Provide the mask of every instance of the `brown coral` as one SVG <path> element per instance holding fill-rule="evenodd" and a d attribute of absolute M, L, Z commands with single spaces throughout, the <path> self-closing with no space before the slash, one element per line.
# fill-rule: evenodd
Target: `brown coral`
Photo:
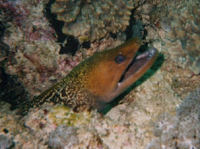
<path fill-rule="evenodd" d="M 87 40 L 93 41 L 104 37 L 111 32 L 116 33 L 120 31 L 124 31 L 129 24 L 129 19 L 131 14 L 131 10 L 134 8 L 134 4 L 133 0 L 129 0 L 125 1 L 121 0 L 105 0 L 101 1 L 97 0 L 90 1 L 92 0 L 56 0 L 56 2 L 52 5 L 51 9 L 52 13 L 58 14 L 57 15 L 57 19 L 64 22 L 64 25 L 62 29 L 63 33 L 68 35 L 72 35 L 79 39 L 80 42 L 89 41 Z"/>

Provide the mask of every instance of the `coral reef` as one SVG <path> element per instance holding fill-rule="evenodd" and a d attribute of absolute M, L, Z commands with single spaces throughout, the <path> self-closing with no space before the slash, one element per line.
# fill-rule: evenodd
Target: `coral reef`
<path fill-rule="evenodd" d="M 124 103 L 112 108 L 106 115 L 102 116 L 98 113 L 94 111 L 87 113 L 75 113 L 66 107 L 58 105 L 54 106 L 50 104 L 44 104 L 40 109 L 36 108 L 31 110 L 23 119 L 23 125 L 16 124 L 19 120 L 15 119 L 16 115 L 9 110 L 8 104 L 0 104 L 0 119 L 0 128 L 7 129 L 14 139 L 16 148 L 40 148 L 57 147 L 56 145 L 59 141 L 64 142 L 68 142 L 65 138 L 58 135 L 61 133 L 55 130 L 64 127 L 62 130 L 64 131 L 70 128 L 76 129 L 76 133 L 75 137 L 78 141 L 74 143 L 74 141 L 67 143 L 63 143 L 62 147 L 81 148 L 111 148 L 115 149 L 122 148 L 128 149 L 137 148 L 144 148 L 153 138 L 156 139 L 153 129 L 154 120 L 163 113 L 168 112 L 173 118 L 176 111 L 176 107 L 181 103 L 181 99 L 171 87 L 173 83 L 169 80 L 175 75 L 180 76 L 186 73 L 187 77 L 192 72 L 183 71 L 181 68 L 177 69 L 177 66 L 173 62 L 169 60 L 150 78 L 125 97 Z M 185 80 L 178 86 L 180 88 L 192 80 L 186 77 L 187 80 Z M 193 90 L 196 85 L 193 84 L 188 84 Z M 199 84 L 199 77 L 194 80 Z M 157 133 L 159 134 L 160 130 L 158 129 Z M 53 137 L 51 141 L 50 136 Z M 184 79 L 181 76 L 180 79 Z M 26 129 L 22 128 L 25 126 Z M 2 130 L 5 135 L 4 130 Z"/>
<path fill-rule="evenodd" d="M 53 29 L 49 25 L 43 14 L 45 2 L 29 1 L 22 1 L 24 0 L 16 1 L 9 1 L 5 0 L 7 1 L 0 2 L 1 11 L 2 13 L 0 15 L 1 21 L 5 27 L 4 36 L 2 36 L 1 41 L 9 48 L 3 48 L 6 46 L 1 46 L 1 51 L 6 51 L 6 56 L 1 56 L 2 58 L 6 57 L 6 62 L 4 58 L 3 70 L 5 67 L 5 73 L 14 76 L 16 75 L 20 83 L 22 83 L 31 96 L 39 94 L 41 89 L 52 84 L 55 80 L 59 78 L 61 73 L 57 75 L 57 71 L 59 68 L 59 62 L 64 64 L 65 58 L 64 56 L 60 57 L 59 52 L 60 47 L 56 42 L 55 33 Z M 69 71 L 66 69 L 63 73 L 64 75 Z M 46 82 L 43 87 L 41 85 L 42 82 Z M 48 84 L 46 80 L 51 80 Z"/>
<path fill-rule="evenodd" d="M 24 125 L 31 130 L 31 132 L 37 136 L 38 136 L 37 140 L 43 140 L 43 142 L 39 143 L 44 145 L 45 144 L 43 143 L 48 142 L 48 146 L 51 148 L 82 148 L 91 147 L 89 148 L 105 147 L 105 145 L 102 141 L 102 140 L 97 133 L 95 129 L 93 129 L 96 122 L 98 123 L 101 118 L 99 114 L 95 112 L 94 111 L 90 113 L 86 112 L 79 113 L 75 113 L 70 109 L 63 106 L 57 105 L 58 106 L 48 104 L 44 104 L 40 109 L 32 109 L 32 111 L 24 118 L 25 122 Z"/>
<path fill-rule="evenodd" d="M 129 0 L 124 1 L 122 0 L 107 0 L 101 1 L 95 0 L 89 1 L 91 0 L 65 0 L 59 1 L 61 0 L 56 0 L 54 4 L 51 7 L 51 12 L 57 14 L 57 19 L 64 22 L 64 25 L 62 29 L 63 33 L 68 35 L 72 35 L 79 39 L 80 42 L 88 41 L 88 40 L 92 41 L 100 39 L 104 37 L 110 33 L 115 33 L 124 31 L 129 24 L 130 14 L 131 16 L 131 11 L 134 7 L 139 1 Z"/>
<path fill-rule="evenodd" d="M 10 105 L 2 101 L 2 96 L 0 96 L 0 147 L 12 147 L 17 149 L 38 148 L 44 149 L 51 148 L 103 148 L 117 149 L 122 148 L 128 149 L 157 148 L 161 148 L 161 145 L 183 148 L 200 148 L 199 144 L 199 104 L 199 88 L 186 98 L 187 94 L 199 87 L 200 81 L 200 75 L 198 75 L 198 59 L 199 55 L 198 46 L 198 29 L 199 19 L 198 15 L 199 10 L 198 5 L 198 0 L 191 1 L 181 0 L 173 1 L 155 0 L 151 0 L 137 8 L 133 17 L 137 20 L 133 27 L 142 30 L 145 28 L 147 32 L 147 37 L 158 50 L 164 54 L 164 63 L 160 65 L 160 59 L 147 73 L 144 77 L 139 80 L 137 85 L 133 85 L 134 90 L 123 96 L 123 102 L 110 110 L 104 117 L 95 111 L 88 113 L 75 113 L 64 106 L 47 104 L 43 105 L 40 109 L 36 108 L 31 109 L 28 114 L 20 119 L 15 110 L 10 111 Z M 56 36 L 53 28 L 45 17 L 43 12 L 48 0 L 4 0 L 0 2 L 0 82 L 6 85 L 4 80 L 5 74 L 8 82 L 4 90 L 0 90 L 0 95 L 5 95 L 6 101 L 14 100 L 18 101 L 20 96 L 16 97 L 9 96 L 5 90 L 12 91 L 21 92 L 21 86 L 17 89 L 11 87 L 20 84 L 25 88 L 32 97 L 40 93 L 69 72 L 72 68 L 85 58 L 92 55 L 96 51 L 100 51 L 120 44 L 125 40 L 113 39 L 108 37 L 104 38 L 111 31 L 107 31 L 100 41 L 92 42 L 89 49 L 80 48 L 73 57 L 72 55 L 59 55 L 60 46 L 56 41 Z M 80 13 L 82 8 L 89 7 L 100 2 L 87 0 L 82 3 L 76 19 L 82 23 Z M 85 39 L 78 39 L 84 41 L 88 38 L 92 39 L 92 34 L 86 35 L 81 33 Z M 89 24 L 91 26 L 90 33 L 96 33 L 95 25 Z M 74 23 L 80 23 L 75 20 L 68 24 L 74 26 Z M 139 32 L 135 32 L 133 36 L 136 35 L 143 36 Z M 74 12 L 72 17 L 75 17 L 76 10 Z M 79 35 L 75 34 L 75 37 L 79 38 Z M 160 68 L 154 71 L 155 67 Z M 139 2 L 133 1 L 132 4 Z M 182 32 L 186 38 L 183 38 Z M 51 7 L 55 7 L 54 3 Z M 60 142 L 63 146 L 59 146 Z"/>
<path fill-rule="evenodd" d="M 148 33 L 146 39 L 150 40 L 154 39 L 154 47 L 161 47 L 163 52 L 167 55 L 171 57 L 172 60 L 176 62 L 179 66 L 184 68 L 188 67 L 196 74 L 200 74 L 200 31 L 199 27 L 200 25 L 200 21 L 199 17 L 200 11 L 199 7 L 200 3 L 199 0 L 190 1 L 184 0 L 179 0 L 175 2 L 171 0 L 170 1 L 160 0 L 150 0 L 144 5 L 138 9 L 136 13 L 141 17 L 143 23 L 146 24 L 146 29 Z M 164 51 L 169 50 L 166 52 Z"/>
<path fill-rule="evenodd" d="M 61 46 L 56 41 L 56 35 L 54 29 L 50 25 L 48 21 L 45 17 L 43 12 L 46 5 L 49 1 L 28 1 L 24 0 L 16 1 L 9 1 L 5 0 L 0 2 L 1 11 L 0 16 L 0 22 L 2 22 L 1 26 L 2 30 L 0 32 L 1 36 L 0 49 L 0 59 L 2 71 L 0 75 L 1 80 L 3 80 L 5 75 L 1 75 L 3 71 L 7 78 L 16 78 L 14 82 L 21 84 L 24 88 L 30 94 L 30 99 L 34 96 L 39 95 L 43 91 L 63 77 L 75 66 L 81 61 L 85 58 L 92 55 L 96 51 L 104 49 L 109 46 L 112 47 L 117 45 L 122 42 L 118 40 L 114 41 L 114 40 L 110 38 L 104 39 L 100 42 L 92 43 L 91 48 L 87 50 L 83 48 L 78 51 L 75 56 L 67 55 L 60 55 L 59 52 Z M 16 91 L 12 88 L 9 89 L 9 83 L 8 81 L 6 88 L 4 84 L 6 91 L 12 90 Z M 8 95 L 8 92 L 4 92 L 2 89 L 1 95 Z M 27 99 L 19 97 L 16 100 L 20 99 L 25 100 Z M 5 100 L 10 101 L 14 98 L 10 98 Z M 1 87 L 3 88 L 3 84 Z M 12 80 L 14 79 L 7 79 Z"/>
<path fill-rule="evenodd" d="M 42 142 L 38 138 L 38 136 L 36 136 L 31 132 L 29 128 L 25 128 L 23 125 L 23 121 L 16 113 L 16 111 L 11 111 L 10 108 L 10 104 L 6 103 L 7 102 L 0 101 L 0 137 L 1 135 L 0 142 L 0 147 L 1 149 L 5 149 L 7 148 L 3 148 L 6 146 L 9 148 L 19 149 L 36 148 L 43 148 L 46 146 L 44 145 L 38 145 L 40 147 L 37 147 L 37 143 L 38 144 Z M 2 147 L 3 144 L 4 147 Z"/>
<path fill-rule="evenodd" d="M 177 109 L 177 115 L 175 116 L 170 116 L 170 115 L 166 113 L 161 116 L 159 120 L 156 124 L 155 126 L 154 133 L 157 138 L 153 140 L 152 141 L 152 142 L 148 144 L 147 149 L 158 149 L 163 148 L 172 149 L 176 148 L 187 149 L 189 148 L 196 149 L 200 148 L 200 88 L 197 88 L 194 92 L 190 93 L 190 94 L 180 105 Z"/>
<path fill-rule="evenodd" d="M 26 127 L 31 128 L 34 133 L 38 136 L 41 135 L 44 140 L 49 142 L 49 134 L 55 132 L 56 128 L 63 125 L 67 127 L 72 127 L 76 129 L 76 136 L 79 140 L 77 144 L 73 144 L 71 148 L 84 148 L 88 146 L 90 147 L 94 144 L 93 148 L 97 148 L 99 146 L 106 148 L 144 148 L 153 138 L 157 138 L 154 134 L 153 128 L 154 121 L 156 121 L 159 115 L 167 112 L 173 117 L 176 112 L 176 107 L 181 103 L 181 99 L 171 87 L 173 82 L 169 81 L 175 74 L 178 76 L 183 74 L 184 72 L 188 75 L 186 70 L 178 69 L 176 65 L 171 61 L 167 61 L 158 72 L 144 83 L 138 87 L 131 93 L 126 96 L 124 103 L 112 109 L 105 115 L 103 117 L 94 111 L 92 111 L 89 115 L 86 113 L 75 113 L 69 109 L 62 106 L 43 105 L 40 109 L 33 109 L 25 119 L 25 123 Z M 182 82 L 184 83 L 178 87 L 180 88 L 186 82 L 191 82 L 189 78 Z M 190 89 L 194 89 L 194 84 L 190 84 Z M 167 67 L 172 70 L 172 72 L 168 71 Z M 196 79 L 197 84 L 200 83 L 197 78 Z M 59 136 L 59 140 L 63 138 Z M 174 73 L 173 70 L 177 70 Z M 65 144 L 66 147 L 69 144 Z M 191 76 L 191 72 L 189 72 Z"/>

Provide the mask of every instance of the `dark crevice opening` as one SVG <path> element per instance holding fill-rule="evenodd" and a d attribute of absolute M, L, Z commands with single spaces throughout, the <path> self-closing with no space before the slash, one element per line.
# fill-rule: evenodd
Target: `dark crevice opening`
<path fill-rule="evenodd" d="M 28 92 L 27 92 L 22 84 L 18 81 L 17 76 L 10 75 L 6 74 L 5 70 L 4 69 L 0 67 L 0 73 L 2 81 L 0 84 L 0 91 L 1 89 L 0 96 L 0 100 L 7 102 L 10 104 L 11 104 L 11 110 L 18 108 L 19 105 L 24 102 L 29 100 L 29 96 Z"/>
<path fill-rule="evenodd" d="M 141 20 L 137 19 L 134 18 L 135 12 L 137 8 L 136 8 L 132 10 L 130 18 L 129 25 L 126 29 L 125 32 L 126 36 L 126 40 L 128 40 L 132 38 L 137 38 L 141 40 L 144 40 L 145 39 L 147 35 L 147 30 L 146 32 L 145 26 Z"/>
<path fill-rule="evenodd" d="M 45 8 L 44 14 L 46 18 L 47 18 L 51 25 L 55 30 L 56 33 L 58 37 L 57 42 L 60 43 L 61 47 L 60 51 L 58 52 L 61 54 L 70 54 L 74 55 L 79 48 L 80 47 L 80 43 L 79 43 L 78 39 L 77 39 L 70 35 L 66 35 L 62 33 L 62 28 L 64 24 L 65 23 L 56 19 L 56 14 L 51 13 L 51 5 L 56 1 L 54 0 L 50 0 L 47 4 Z"/>

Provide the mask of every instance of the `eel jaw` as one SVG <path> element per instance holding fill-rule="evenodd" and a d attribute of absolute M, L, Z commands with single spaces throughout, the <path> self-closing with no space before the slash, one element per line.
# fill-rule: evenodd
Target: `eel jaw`
<path fill-rule="evenodd" d="M 118 81 L 116 89 L 113 92 L 113 96 L 114 98 L 118 96 L 120 94 L 136 81 L 152 66 L 155 61 L 157 57 L 158 53 L 157 49 L 153 48 L 150 48 L 149 50 L 135 57 L 129 65 L 124 71 L 119 81 Z"/>

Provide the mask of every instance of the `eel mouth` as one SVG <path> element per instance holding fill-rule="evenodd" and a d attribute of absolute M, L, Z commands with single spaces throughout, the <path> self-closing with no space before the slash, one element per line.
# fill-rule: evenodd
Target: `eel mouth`
<path fill-rule="evenodd" d="M 153 64 L 156 59 L 156 58 L 158 54 L 157 49 L 153 48 L 148 48 L 150 49 L 146 51 L 141 54 L 138 55 L 134 57 L 130 64 L 128 66 L 123 73 L 118 83 L 118 87 L 119 87 L 123 84 L 131 84 L 142 76 Z"/>

